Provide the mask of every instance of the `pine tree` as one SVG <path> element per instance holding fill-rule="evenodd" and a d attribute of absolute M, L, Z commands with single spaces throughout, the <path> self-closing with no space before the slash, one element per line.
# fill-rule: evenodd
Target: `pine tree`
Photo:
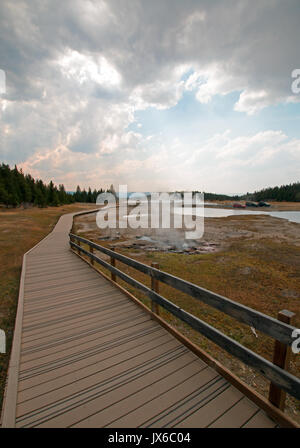
<path fill-rule="evenodd" d="M 0 184 L 0 203 L 2 203 L 6 205 L 7 207 L 9 204 L 9 195 L 4 186 Z"/>
<path fill-rule="evenodd" d="M 91 188 L 89 187 L 87 195 L 87 201 L 88 203 L 92 203 L 93 202 L 92 199 L 92 195 Z"/>
<path fill-rule="evenodd" d="M 74 198 L 76 202 L 81 202 L 81 190 L 79 184 L 76 189 L 76 191 L 74 195 Z"/>
<path fill-rule="evenodd" d="M 82 192 L 78 185 L 74 195 L 67 193 L 63 184 L 59 185 L 58 189 L 51 180 L 48 186 L 40 180 L 35 180 L 30 174 L 24 175 L 21 168 L 19 171 L 16 165 L 13 170 L 7 165 L 2 163 L 0 166 L 0 203 L 8 206 L 10 205 L 15 207 L 23 202 L 24 205 L 31 203 L 42 208 L 48 205 L 56 206 L 60 204 L 70 204 L 76 201 L 81 202 L 95 202 L 96 198 L 98 194 L 96 190 L 92 193 L 90 186 L 87 193 L 85 189 Z"/>
<path fill-rule="evenodd" d="M 86 203 L 87 201 L 87 193 L 85 189 L 82 191 L 81 199 L 81 203 L 82 202 Z"/>
<path fill-rule="evenodd" d="M 58 193 L 56 189 L 54 189 L 53 194 L 53 198 L 51 204 L 53 206 L 57 206 L 55 207 L 59 206 L 59 198 Z"/>
<path fill-rule="evenodd" d="M 51 180 L 48 187 L 47 202 L 49 205 L 53 205 L 54 199 L 54 185 L 52 181 L 53 180 Z"/>
<path fill-rule="evenodd" d="M 58 198 L 60 203 L 62 204 L 67 203 L 67 194 L 66 192 L 63 184 L 60 184 L 59 187 Z"/>
<path fill-rule="evenodd" d="M 34 204 L 42 208 L 42 207 L 46 207 L 47 203 L 46 198 L 46 196 L 39 186 L 36 186 L 35 195 L 35 197 Z"/>

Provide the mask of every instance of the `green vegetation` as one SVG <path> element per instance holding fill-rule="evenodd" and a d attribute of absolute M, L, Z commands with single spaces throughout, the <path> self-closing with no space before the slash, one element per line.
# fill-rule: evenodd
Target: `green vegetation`
<path fill-rule="evenodd" d="M 92 193 L 90 186 L 87 192 L 84 188 L 82 191 L 80 187 L 78 184 L 76 191 L 73 196 L 76 202 L 91 203 L 96 203 L 97 197 L 100 194 L 105 192 L 105 190 L 101 188 L 102 189 L 98 190 L 94 189 Z M 116 195 L 115 189 L 114 188 L 112 184 L 109 189 L 106 190 L 107 193 L 111 193 L 115 195 Z"/>
<path fill-rule="evenodd" d="M 226 195 L 222 194 L 208 193 L 204 193 L 205 200 L 209 201 L 220 200 L 218 201 L 235 200 L 239 200 L 241 197 L 237 195 L 233 196 Z"/>
<path fill-rule="evenodd" d="M 35 180 L 30 174 L 24 175 L 23 171 L 18 169 L 16 165 L 14 169 L 10 169 L 9 165 L 2 164 L 0 167 L 0 202 L 8 207 L 11 206 L 16 207 L 22 204 L 24 205 L 33 204 L 40 207 L 53 206 L 57 206 L 65 204 L 70 204 L 75 202 L 73 195 L 66 192 L 64 185 L 60 184 L 58 189 L 51 180 L 48 186 L 41 180 Z"/>
<path fill-rule="evenodd" d="M 283 185 L 279 187 L 277 186 L 273 188 L 267 188 L 254 193 L 252 196 L 253 200 L 257 201 L 264 200 L 274 200 L 279 201 L 296 202 L 300 202 L 300 182 L 287 185 Z"/>
<path fill-rule="evenodd" d="M 239 200 L 244 198 L 244 196 L 240 196 L 236 195 L 232 196 L 223 194 L 211 193 L 196 191 L 192 191 L 193 195 L 199 193 L 203 193 L 206 201 L 212 201 L 216 200 L 221 201 L 235 200 Z M 184 191 L 177 191 L 174 193 L 179 194 L 180 194 L 183 199 L 184 193 Z"/>
<path fill-rule="evenodd" d="M 285 185 L 267 188 L 240 196 L 229 196 L 218 194 L 209 193 L 205 193 L 205 200 L 243 200 L 264 201 L 264 200 L 271 201 L 271 200 L 276 201 L 296 202 L 300 202 L 300 182 L 296 182 L 296 183 Z"/>
<path fill-rule="evenodd" d="M 76 191 L 73 196 L 76 202 L 91 203 L 96 203 L 97 195 L 105 191 L 101 188 L 101 189 L 97 191 L 96 189 L 92 192 L 90 186 L 87 192 L 84 188 L 82 191 L 80 187 L 78 184 Z"/>
<path fill-rule="evenodd" d="M 39 207 L 56 206 L 78 202 L 83 203 L 96 203 L 98 194 L 105 192 L 105 189 L 93 190 L 89 187 L 87 192 L 84 188 L 82 191 L 78 184 L 75 194 L 66 192 L 64 185 L 60 184 L 58 188 L 51 180 L 48 186 L 41 180 L 36 180 L 29 174 L 24 175 L 21 168 L 19 171 L 16 165 L 13 170 L 7 164 L 0 164 L 0 203 L 8 207 L 16 207 L 22 205 L 35 205 Z M 113 185 L 106 191 L 115 194 Z"/>
<path fill-rule="evenodd" d="M 209 201 L 220 200 L 218 201 L 237 200 L 235 201 L 241 200 L 262 201 L 266 200 L 269 201 L 273 200 L 274 201 L 300 202 L 300 182 L 296 182 L 296 183 L 285 185 L 267 188 L 251 193 L 247 192 L 246 194 L 242 195 L 234 195 L 232 196 L 223 194 L 209 193 L 204 192 L 205 200 Z M 192 193 L 199 193 L 199 191 L 195 191 Z M 183 192 L 179 192 L 182 196 L 183 196 Z"/>

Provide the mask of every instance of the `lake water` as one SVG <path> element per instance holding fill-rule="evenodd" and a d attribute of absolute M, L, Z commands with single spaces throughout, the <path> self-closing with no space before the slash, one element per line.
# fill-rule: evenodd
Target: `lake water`
<path fill-rule="evenodd" d="M 222 218 L 230 216 L 239 215 L 269 215 L 278 218 L 287 220 L 291 222 L 300 223 L 300 211 L 262 211 L 258 210 L 256 211 L 244 209 L 225 209 L 210 207 L 204 207 L 197 211 L 197 215 L 201 217 L 204 210 L 204 218 Z M 195 208 L 190 208 L 186 207 L 184 210 L 184 215 L 195 215 Z M 141 214 L 137 215 L 133 212 L 132 214 L 123 216 L 123 218 L 127 218 L 134 219 L 138 216 L 143 217 L 149 214 Z M 176 213 L 181 214 L 181 208 L 175 208 L 174 211 Z"/>
<path fill-rule="evenodd" d="M 210 207 L 209 208 L 205 207 L 204 209 L 200 209 L 199 216 L 202 216 L 202 210 L 204 210 L 204 217 L 208 218 L 225 217 L 237 215 L 259 215 L 263 214 L 272 216 L 277 218 L 286 219 L 292 222 L 300 223 L 300 211 L 255 211 L 244 209 L 225 209 Z M 189 208 L 185 208 L 184 213 L 189 215 L 194 214 L 195 209 Z M 175 212 L 181 213 L 181 209 L 175 209 Z"/>

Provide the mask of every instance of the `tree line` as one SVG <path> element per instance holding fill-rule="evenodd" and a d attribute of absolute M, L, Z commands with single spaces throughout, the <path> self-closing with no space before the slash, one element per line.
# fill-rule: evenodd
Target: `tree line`
<path fill-rule="evenodd" d="M 76 202 L 92 203 L 96 203 L 96 202 L 98 195 L 105 192 L 114 194 L 116 197 L 116 193 L 114 188 L 112 184 L 109 189 L 105 190 L 101 188 L 102 189 L 98 190 L 94 189 L 93 192 L 90 187 L 89 187 L 87 191 L 85 189 L 81 190 L 80 186 L 78 185 L 74 194 L 74 198 Z"/>
<path fill-rule="evenodd" d="M 204 192 L 204 196 L 205 200 L 210 201 L 218 200 L 222 201 L 231 200 L 239 200 L 240 198 L 240 196 L 236 195 L 232 196 L 223 194 L 207 193 Z"/>
<path fill-rule="evenodd" d="M 259 191 L 253 193 L 252 199 L 256 201 L 265 200 L 286 201 L 291 202 L 300 202 L 300 182 L 296 182 L 291 184 L 273 187 L 274 188 L 266 188 Z"/>
<path fill-rule="evenodd" d="M 0 203 L 9 206 L 16 207 L 22 205 L 27 205 L 32 204 L 40 207 L 53 206 L 58 206 L 64 204 L 70 204 L 76 202 L 72 194 L 66 192 L 64 185 L 62 184 L 57 187 L 52 181 L 47 185 L 41 180 L 35 179 L 29 174 L 25 175 L 21 169 L 19 170 L 16 165 L 12 170 L 7 164 L 2 163 L 0 166 Z"/>
<path fill-rule="evenodd" d="M 73 196 L 75 200 L 75 202 L 94 203 L 96 203 L 96 201 L 98 194 L 105 192 L 104 191 L 102 188 L 99 190 L 95 190 L 91 191 L 91 188 L 89 187 L 87 192 L 84 188 L 82 191 L 80 187 L 78 184 L 76 191 Z"/>
<path fill-rule="evenodd" d="M 261 201 L 275 201 L 300 202 L 300 181 L 295 183 L 262 189 L 251 193 L 247 192 L 246 194 L 240 195 L 233 195 L 233 196 L 221 194 L 209 193 L 204 193 L 205 200 L 211 201 L 216 200 L 249 200 L 258 202 Z M 197 191 L 192 193 L 199 193 Z"/>
<path fill-rule="evenodd" d="M 35 179 L 29 174 L 25 175 L 21 169 L 19 170 L 16 165 L 12 170 L 8 165 L 2 163 L 0 166 L 0 204 L 13 207 L 33 205 L 40 207 L 53 206 L 57 206 L 65 204 L 71 204 L 75 202 L 95 203 L 97 198 L 98 194 L 104 192 L 103 189 L 91 191 L 91 188 L 81 190 L 78 185 L 75 193 L 67 192 L 63 184 L 61 184 L 57 187 L 51 180 L 49 184 L 45 184 L 42 180 Z M 108 192 L 114 191 L 113 186 L 106 190 Z"/>
<path fill-rule="evenodd" d="M 0 203 L 9 206 L 16 207 L 20 205 L 32 204 L 40 207 L 55 206 L 77 202 L 92 203 L 96 203 L 97 196 L 105 191 L 104 189 L 96 190 L 91 191 L 91 188 L 81 190 L 79 184 L 74 193 L 66 192 L 64 185 L 62 183 L 57 187 L 51 180 L 49 184 L 45 184 L 42 180 L 35 179 L 29 174 L 25 174 L 15 166 L 12 170 L 8 165 L 2 163 L 0 166 Z M 300 202 L 300 182 L 296 182 L 291 184 L 267 188 L 240 196 L 237 195 L 233 196 L 211 193 L 204 193 L 206 200 L 241 200 L 243 199 L 256 201 L 267 200 L 296 202 Z M 106 191 L 116 194 L 113 185 Z M 184 192 L 176 192 L 182 195 Z M 192 193 L 199 193 L 197 191 Z"/>

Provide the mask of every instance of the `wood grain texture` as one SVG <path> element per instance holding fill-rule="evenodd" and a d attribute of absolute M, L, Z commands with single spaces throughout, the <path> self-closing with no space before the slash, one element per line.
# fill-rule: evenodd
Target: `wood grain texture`
<path fill-rule="evenodd" d="M 192 296 L 192 297 L 205 303 L 233 317 L 239 321 L 247 324 L 283 343 L 289 345 L 293 343 L 292 331 L 296 328 L 248 307 L 233 301 L 225 297 L 207 290 L 189 282 L 172 275 L 149 266 L 106 248 L 77 235 L 71 234 L 72 238 L 75 240 L 90 244 L 96 249 L 107 255 L 112 256 L 117 260 L 142 272 L 172 287 Z"/>
<path fill-rule="evenodd" d="M 256 370 L 263 375 L 279 388 L 282 389 L 298 399 L 300 399 L 300 379 L 247 348 L 200 319 L 192 315 L 170 301 L 149 288 L 95 255 L 91 254 L 83 248 L 80 248 L 82 253 L 91 257 L 101 265 L 117 275 L 120 278 L 132 286 L 140 290 L 154 302 L 162 307 L 203 335 L 224 349 L 228 352 Z M 78 250 L 79 246 L 71 241 L 71 247 Z"/>

